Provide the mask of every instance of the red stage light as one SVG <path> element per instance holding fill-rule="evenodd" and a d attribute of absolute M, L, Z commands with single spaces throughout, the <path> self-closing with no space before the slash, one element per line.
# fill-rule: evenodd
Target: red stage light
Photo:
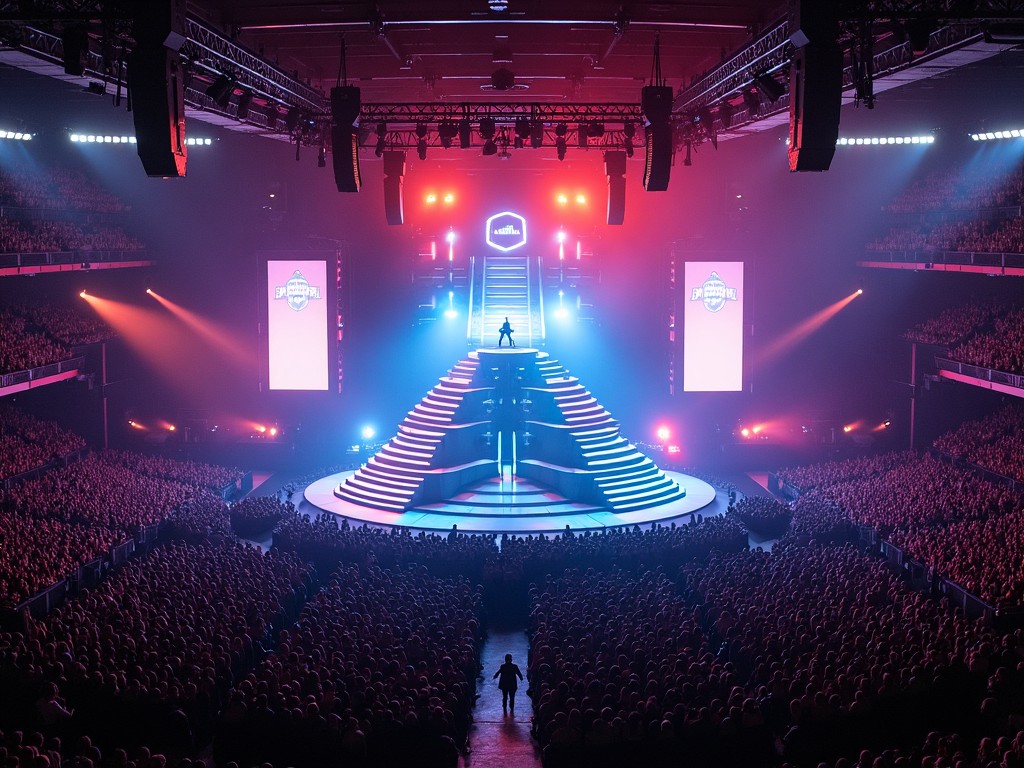
<path fill-rule="evenodd" d="M 86 290 L 82 290 L 79 294 L 80 298 L 84 298 L 88 295 L 87 294 Z"/>

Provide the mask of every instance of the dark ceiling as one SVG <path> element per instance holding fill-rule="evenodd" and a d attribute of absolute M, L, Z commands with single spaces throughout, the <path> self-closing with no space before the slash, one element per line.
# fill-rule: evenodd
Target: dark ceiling
<path fill-rule="evenodd" d="M 604 0 L 541 3 L 536 0 L 469 0 L 449 2 L 313 3 L 297 0 L 197 0 L 189 3 L 189 12 L 226 32 L 286 70 L 326 90 L 336 84 L 344 40 L 348 82 L 361 88 L 364 103 L 437 101 L 638 102 L 641 87 L 651 80 L 655 41 L 660 40 L 662 75 L 676 90 L 735 51 L 786 11 L 780 0 L 718 0 L 714 2 L 621 3 Z M 514 74 L 514 82 L 494 80 L 494 73 L 503 68 Z"/>

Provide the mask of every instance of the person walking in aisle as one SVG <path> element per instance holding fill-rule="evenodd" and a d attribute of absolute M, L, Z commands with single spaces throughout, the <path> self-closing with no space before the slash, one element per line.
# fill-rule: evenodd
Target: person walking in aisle
<path fill-rule="evenodd" d="M 498 686 L 502 693 L 502 702 L 503 712 L 511 711 L 514 716 L 515 697 L 518 686 L 518 680 L 522 680 L 523 676 L 518 665 L 512 663 L 512 654 L 506 654 L 504 663 L 492 677 L 498 679 Z"/>

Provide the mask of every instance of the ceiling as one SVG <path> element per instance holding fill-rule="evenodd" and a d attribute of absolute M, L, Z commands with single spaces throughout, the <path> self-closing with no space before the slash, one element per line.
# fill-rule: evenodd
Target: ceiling
<path fill-rule="evenodd" d="M 737 50 L 786 11 L 780 0 L 716 0 L 712 2 L 625 3 L 604 1 L 542 3 L 535 0 L 441 0 L 429 3 L 404 1 L 312 3 L 299 0 L 193 0 L 188 5 L 189 13 L 230 34 L 247 47 L 324 91 L 337 84 L 343 40 L 348 83 L 360 87 L 363 103 L 458 102 L 638 102 L 641 87 L 651 81 L 655 42 L 659 40 L 663 78 L 677 90 Z M 514 74 L 514 87 L 495 90 L 492 75 L 502 67 Z"/>

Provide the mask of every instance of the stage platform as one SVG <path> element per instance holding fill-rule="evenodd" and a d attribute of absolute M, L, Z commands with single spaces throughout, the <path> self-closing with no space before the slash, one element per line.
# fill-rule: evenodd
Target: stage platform
<path fill-rule="evenodd" d="M 432 531 L 450 531 L 454 524 L 463 533 L 494 533 L 527 534 L 562 532 L 567 525 L 574 531 L 597 530 L 608 528 L 666 522 L 691 515 L 712 504 L 716 496 L 715 488 L 700 479 L 676 472 L 665 471 L 666 475 L 685 489 L 685 495 L 663 504 L 633 511 L 613 512 L 603 508 L 571 501 L 532 481 L 520 478 L 490 479 L 478 483 L 446 502 L 421 506 L 401 512 L 384 510 L 360 505 L 335 496 L 335 489 L 355 471 L 347 471 L 320 478 L 305 489 L 304 496 L 307 502 L 320 510 L 342 516 L 357 523 Z"/>

